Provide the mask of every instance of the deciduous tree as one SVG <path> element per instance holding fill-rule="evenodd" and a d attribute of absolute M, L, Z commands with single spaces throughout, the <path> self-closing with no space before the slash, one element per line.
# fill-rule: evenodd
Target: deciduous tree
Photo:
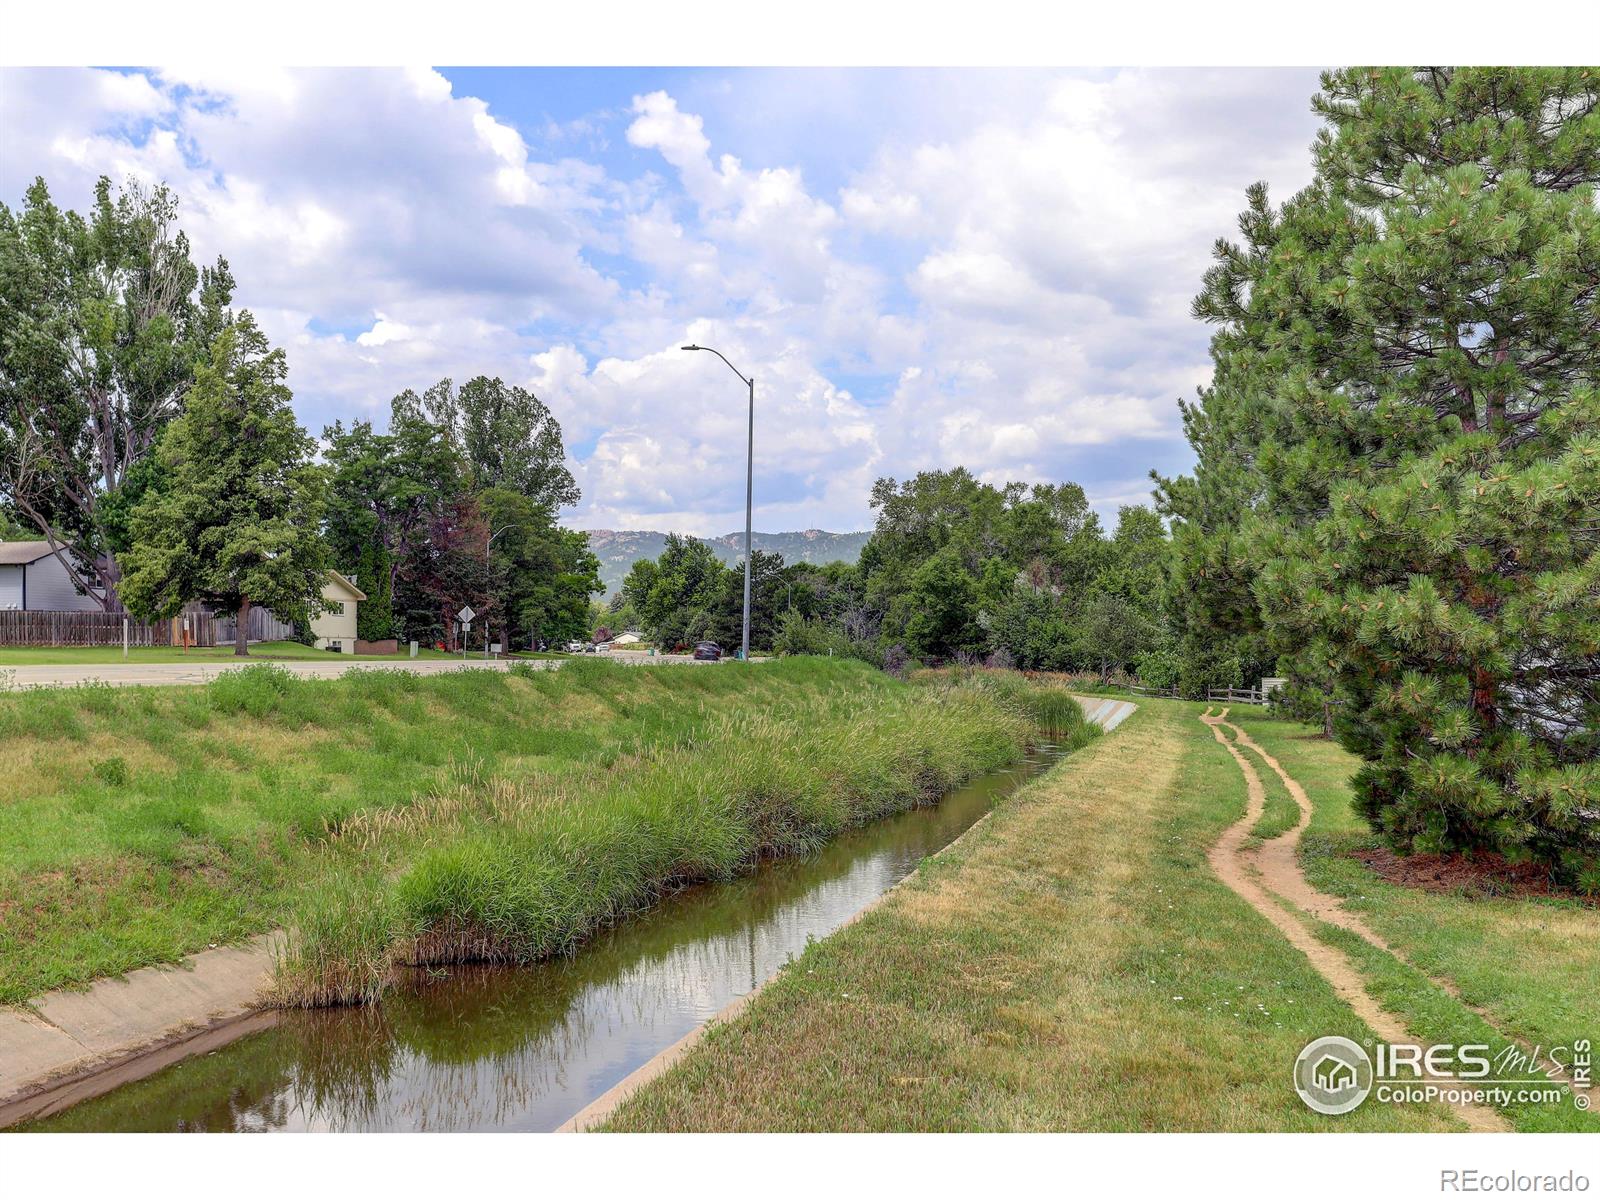
<path fill-rule="evenodd" d="M 0 204 L 0 501 L 34 536 L 48 540 L 79 591 L 97 596 L 108 611 L 117 608 L 118 553 L 126 548 L 128 514 L 151 479 L 142 466 L 161 431 L 178 413 L 181 399 L 224 322 L 234 283 L 225 260 L 202 272 L 192 263 L 187 238 L 176 227 L 177 200 L 167 188 L 130 183 L 114 198 L 109 180 L 101 178 L 87 216 L 58 208 L 41 178 L 30 187 L 19 212 Z"/>
<path fill-rule="evenodd" d="M 130 516 L 133 543 L 123 556 L 122 597 L 131 611 L 147 619 L 171 617 L 189 600 L 210 601 L 237 615 L 235 654 L 246 655 L 249 610 L 263 604 L 284 617 L 317 609 L 328 558 L 320 530 L 325 500 L 324 472 L 310 461 L 315 443 L 296 422 L 285 381 L 286 364 L 282 349 L 272 349 L 247 312 L 218 334 L 185 399 L 183 412 L 163 430 L 156 452 L 163 468 L 158 485 L 147 491 Z"/>

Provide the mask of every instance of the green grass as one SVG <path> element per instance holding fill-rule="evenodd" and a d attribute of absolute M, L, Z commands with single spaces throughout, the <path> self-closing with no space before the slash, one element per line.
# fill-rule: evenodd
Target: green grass
<path fill-rule="evenodd" d="M 1527 899 L 1432 892 L 1388 883 L 1351 855 L 1382 844 L 1350 806 L 1349 780 L 1356 766 L 1353 756 L 1297 723 L 1235 710 L 1233 719 L 1303 785 L 1313 804 L 1313 818 L 1302 841 L 1302 863 L 1312 885 L 1337 896 L 1422 972 L 1454 983 L 1468 1004 L 1483 1011 L 1505 1033 L 1535 1045 L 1569 1045 L 1578 1037 L 1595 1038 L 1600 1020 L 1600 910 L 1568 899 Z"/>
<path fill-rule="evenodd" d="M 1430 981 L 1425 975 L 1350 932 L 1320 923 L 1317 934 L 1352 958 L 1384 1008 L 1400 1016 L 1413 1036 L 1423 1044 L 1476 1044 L 1492 1047 L 1493 1054 L 1506 1046 L 1505 1036 L 1489 1022 Z M 1518 1132 L 1600 1132 L 1600 1114 L 1580 1110 L 1568 1099 L 1558 1104 L 1514 1102 L 1499 1107 L 1500 1112 Z M 1527 1082 L 1540 1085 L 1546 1081 L 1535 1075 Z"/>
<path fill-rule="evenodd" d="M 16 666 L 127 663 L 139 664 L 207 661 L 237 661 L 233 645 L 181 649 L 168 646 L 130 647 L 126 659 L 121 647 L 96 647 L 68 646 L 54 647 L 0 646 L 0 669 Z M 289 641 L 252 643 L 248 657 L 253 660 L 272 661 L 346 661 L 395 662 L 409 657 L 404 648 L 399 655 L 352 655 L 323 650 Z M 419 646 L 418 658 L 454 658 L 458 655 Z"/>
<path fill-rule="evenodd" d="M 1211 874 L 1205 851 L 1246 806 L 1242 776 L 1196 717 L 1204 706 L 1142 699 L 1139 712 L 1009 800 L 989 821 L 922 869 L 863 919 L 813 946 L 778 976 L 736 1020 L 713 1028 L 693 1052 L 622 1105 L 607 1127 L 624 1130 L 1427 1130 L 1459 1127 L 1443 1108 L 1369 1105 L 1338 1119 L 1309 1112 L 1289 1085 L 1291 1064 L 1306 1042 L 1327 1034 L 1372 1036 L 1296 949 Z"/>
<path fill-rule="evenodd" d="M 803 852 L 845 826 L 913 804 L 1019 753 L 1052 703 L 1021 701 L 979 681 L 942 690 L 902 684 L 855 662 L 795 659 L 743 671 L 668 667 L 648 671 L 587 659 L 550 671 L 466 672 L 429 676 L 365 669 L 336 680 L 305 680 L 262 664 L 199 687 L 122 689 L 99 685 L 0 694 L 0 1001 L 12 1003 L 286 924 L 298 932 L 285 965 L 285 997 L 298 1001 L 371 996 L 382 984 L 390 955 L 403 948 L 447 957 L 528 958 L 567 949 L 598 925 L 650 902 L 661 887 L 743 871 L 762 855 Z"/>
<path fill-rule="evenodd" d="M 1258 772 L 1265 792 L 1265 798 L 1261 816 L 1251 830 L 1251 837 L 1259 841 L 1271 840 L 1291 830 L 1300 821 L 1300 808 L 1275 772 L 1263 769 Z"/>

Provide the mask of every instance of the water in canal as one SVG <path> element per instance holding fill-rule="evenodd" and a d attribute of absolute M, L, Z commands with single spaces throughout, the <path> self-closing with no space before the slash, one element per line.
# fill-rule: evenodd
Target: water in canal
<path fill-rule="evenodd" d="M 744 879 L 689 889 L 593 940 L 574 957 L 527 967 L 453 967 L 414 987 L 397 987 L 377 1006 L 281 1013 L 276 1024 L 212 1053 L 177 1064 L 26 1128 L 69 1131 L 379 1131 L 552 1130 L 660 1051 L 772 975 L 812 939 L 827 935 L 955 838 L 998 802 L 1057 758 L 1055 747 L 1041 747 L 1016 766 L 980 778 L 931 807 L 913 810 L 846 834 L 812 857 L 770 863 Z"/>

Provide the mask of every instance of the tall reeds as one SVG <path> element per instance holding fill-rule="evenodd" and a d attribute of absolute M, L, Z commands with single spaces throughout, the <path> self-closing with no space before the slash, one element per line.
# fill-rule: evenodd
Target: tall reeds
<path fill-rule="evenodd" d="M 933 801 L 973 776 L 1011 762 L 1032 742 L 1093 736 L 1065 689 L 1033 686 L 1018 676 L 981 672 L 905 686 L 862 667 L 816 669 L 772 663 L 815 685 L 764 689 L 757 705 L 713 708 L 647 747 L 619 754 L 606 768 L 549 778 L 511 779 L 466 766 L 415 804 L 353 814 L 328 838 L 326 868 L 301 898 L 278 970 L 277 999 L 304 1006 L 372 1001 L 389 985 L 397 966 L 486 961 L 528 962 L 571 951 L 595 932 L 689 883 L 732 878 L 768 858 L 811 852 L 848 827 Z M 627 688 L 630 670 L 582 665 L 582 684 L 600 694 Z M 687 671 L 710 685 L 721 668 Z"/>

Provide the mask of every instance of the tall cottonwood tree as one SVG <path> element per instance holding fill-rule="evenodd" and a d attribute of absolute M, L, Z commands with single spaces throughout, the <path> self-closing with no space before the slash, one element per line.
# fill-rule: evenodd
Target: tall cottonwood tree
<path fill-rule="evenodd" d="M 475 489 L 509 488 L 552 510 L 576 503 L 580 493 L 566 464 L 561 425 L 533 393 L 495 377 L 476 376 L 457 390 L 450 379 L 442 380 L 419 395 L 409 390 L 394 399 L 396 418 L 428 422 L 444 431 L 451 444 L 460 451 Z"/>
<path fill-rule="evenodd" d="M 297 423 L 290 401 L 283 350 L 272 348 L 246 312 L 214 338 L 209 360 L 199 368 L 180 415 L 167 425 L 156 448 L 162 475 L 131 512 L 133 544 L 124 556 L 123 599 L 131 611 L 150 620 L 173 616 L 190 600 L 210 601 L 237 615 L 235 654 L 247 655 L 247 620 L 252 605 L 265 605 L 283 616 L 313 612 L 319 605 L 328 552 L 320 534 L 326 488 L 323 470 L 310 462 L 315 443 Z"/>
<path fill-rule="evenodd" d="M 114 197 L 109 180 L 101 178 L 87 216 L 58 208 L 42 178 L 29 187 L 20 211 L 0 205 L 0 500 L 34 536 L 48 540 L 76 585 L 114 611 L 120 571 L 115 553 L 126 547 L 128 510 L 150 480 L 148 454 L 192 380 L 194 367 L 224 323 L 234 284 L 225 260 L 206 270 L 195 269 L 185 235 L 176 228 L 177 200 L 165 186 L 149 189 L 132 181 Z"/>
<path fill-rule="evenodd" d="M 1195 481 L 1177 497 L 1198 507 L 1207 496 L 1246 500 L 1243 534 L 1212 542 L 1227 557 L 1229 597 L 1247 583 L 1264 633 L 1298 683 L 1332 693 L 1340 739 L 1365 760 L 1355 782 L 1358 807 L 1399 848 L 1415 851 L 1500 850 L 1514 857 L 1535 856 L 1596 891 L 1600 884 L 1600 359 L 1600 74 L 1593 69 L 1351 69 L 1326 74 L 1313 106 L 1327 122 L 1314 147 L 1314 183 L 1278 210 L 1254 187 L 1238 244 L 1221 242 L 1194 311 L 1215 325 L 1216 382 L 1189 423 L 1201 459 Z"/>
<path fill-rule="evenodd" d="M 336 423 L 324 431 L 332 480 L 327 535 L 335 562 L 358 574 L 369 597 L 358 613 L 363 637 L 407 636 L 455 646 L 455 615 L 464 603 L 474 608 L 478 630 L 496 629 L 502 641 L 577 635 L 586 623 L 588 596 L 600 588 L 585 536 L 558 529 L 556 509 L 579 498 L 565 460 L 560 425 L 530 393 L 492 378 L 477 377 L 458 390 L 446 379 L 419 394 L 409 389 L 393 398 L 388 433 L 376 433 L 368 422 Z"/>

